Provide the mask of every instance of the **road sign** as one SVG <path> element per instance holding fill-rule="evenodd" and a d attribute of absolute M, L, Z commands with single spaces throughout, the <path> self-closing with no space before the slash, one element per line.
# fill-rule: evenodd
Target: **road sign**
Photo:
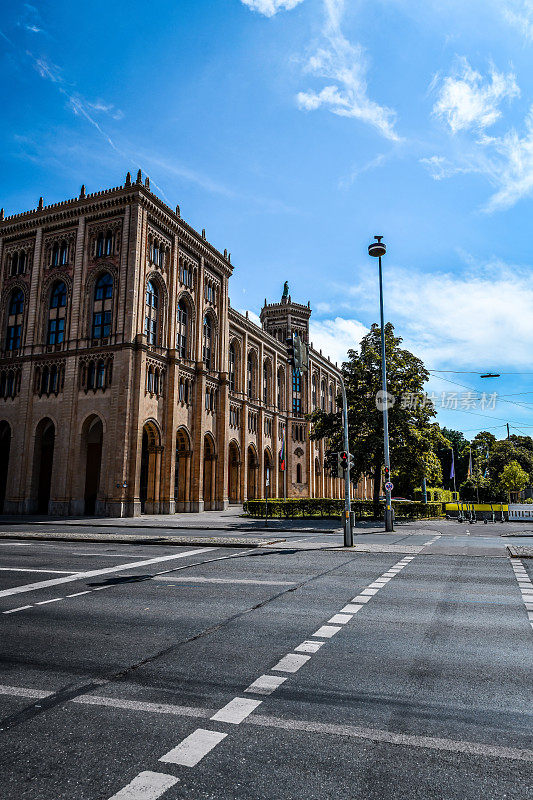
<path fill-rule="evenodd" d="M 392 483 L 391 482 L 387 482 L 385 485 L 385 489 L 388 491 L 392 491 L 393 489 L 394 488 Z"/>

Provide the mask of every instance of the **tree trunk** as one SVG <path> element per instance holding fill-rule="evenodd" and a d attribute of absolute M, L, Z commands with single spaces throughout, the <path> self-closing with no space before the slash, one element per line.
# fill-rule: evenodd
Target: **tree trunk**
<path fill-rule="evenodd" d="M 381 481 L 382 473 L 381 468 L 381 464 L 375 466 L 374 470 L 373 481 L 373 512 L 375 519 L 379 518 L 380 514 L 380 503 L 379 499 L 380 497 Z"/>

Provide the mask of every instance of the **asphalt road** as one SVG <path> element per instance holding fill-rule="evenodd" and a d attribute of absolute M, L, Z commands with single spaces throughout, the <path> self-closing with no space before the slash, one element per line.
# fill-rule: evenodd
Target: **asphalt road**
<path fill-rule="evenodd" d="M 500 527 L 429 522 L 404 528 L 391 535 L 361 535 L 368 552 L 336 550 L 333 535 L 296 534 L 282 546 L 237 548 L 0 540 L 0 796 L 5 800 L 170 800 L 177 798 L 240 798 L 395 799 L 525 800 L 533 795 L 532 645 L 533 611 L 532 559 L 509 559 Z"/>

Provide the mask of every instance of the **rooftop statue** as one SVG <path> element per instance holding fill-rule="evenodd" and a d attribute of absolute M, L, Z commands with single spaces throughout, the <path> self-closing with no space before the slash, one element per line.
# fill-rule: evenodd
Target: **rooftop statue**
<path fill-rule="evenodd" d="M 284 286 L 283 292 L 282 299 L 284 299 L 288 298 L 289 292 L 289 286 L 288 281 L 285 281 Z"/>

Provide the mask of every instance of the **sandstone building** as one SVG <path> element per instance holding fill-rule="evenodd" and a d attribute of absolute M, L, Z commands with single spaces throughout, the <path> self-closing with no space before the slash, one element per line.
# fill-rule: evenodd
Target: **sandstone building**
<path fill-rule="evenodd" d="M 339 389 L 337 366 L 311 348 L 309 374 L 298 378 L 287 364 L 286 336 L 295 330 L 308 341 L 310 308 L 286 297 L 261 309 L 261 328 L 229 306 L 228 285 L 233 269 L 229 253 L 218 251 L 194 229 L 150 191 L 139 170 L 135 183 L 128 172 L 124 185 L 87 195 L 83 186 L 79 197 L 45 207 L 41 198 L 37 209 L 7 217 L 0 211 L 1 318 L 0 385 L 0 509 L 3 513 L 88 514 L 114 516 L 211 510 L 265 495 L 267 473 L 270 477 L 269 497 L 342 497 L 342 482 L 324 471 L 323 443 L 311 443 L 305 415 L 314 408 L 332 409 Z M 285 441 L 285 471 L 280 470 L 280 452 Z"/>

